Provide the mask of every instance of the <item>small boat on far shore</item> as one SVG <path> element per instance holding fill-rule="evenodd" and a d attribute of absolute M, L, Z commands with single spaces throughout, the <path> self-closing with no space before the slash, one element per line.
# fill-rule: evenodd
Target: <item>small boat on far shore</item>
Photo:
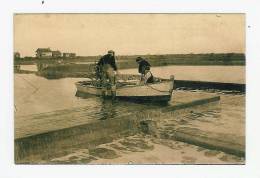
<path fill-rule="evenodd" d="M 116 92 L 116 96 L 114 96 L 118 99 L 128 100 L 142 102 L 167 102 L 171 100 L 172 95 L 174 87 L 174 77 L 172 76 L 171 75 L 170 79 L 166 79 L 156 78 L 154 83 L 145 84 L 145 85 L 141 84 L 138 82 L 140 77 L 139 75 L 132 75 L 122 74 L 118 76 L 117 77 Z M 104 88 L 100 86 L 97 85 L 97 81 L 93 80 L 87 80 L 85 81 L 80 81 L 75 83 L 75 84 L 77 88 L 77 93 L 85 94 L 89 94 L 99 96 L 104 96 Z M 106 97 L 110 97 L 112 96 L 111 91 L 112 90 L 106 89 L 105 90 L 105 95 Z"/>

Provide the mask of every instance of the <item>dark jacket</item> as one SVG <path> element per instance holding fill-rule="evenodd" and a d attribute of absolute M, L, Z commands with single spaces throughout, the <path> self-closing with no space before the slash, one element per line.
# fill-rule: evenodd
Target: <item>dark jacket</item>
<path fill-rule="evenodd" d="M 104 55 L 102 58 L 101 58 L 97 64 L 99 67 L 104 66 L 102 65 L 108 64 L 116 71 L 117 70 L 117 66 L 115 62 L 115 57 L 109 54 Z"/>
<path fill-rule="evenodd" d="M 142 59 L 139 63 L 139 65 L 138 72 L 142 74 L 144 74 L 144 71 L 148 69 L 149 71 L 151 66 L 149 63 L 150 62 L 145 61 L 147 60 Z"/>

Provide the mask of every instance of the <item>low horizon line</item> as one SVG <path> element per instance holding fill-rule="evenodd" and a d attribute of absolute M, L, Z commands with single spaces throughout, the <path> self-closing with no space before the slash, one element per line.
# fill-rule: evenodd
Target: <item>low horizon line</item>
<path fill-rule="evenodd" d="M 231 53 L 236 54 L 247 54 L 244 52 L 207 52 L 203 53 L 167 53 L 153 54 L 121 54 L 117 55 L 115 52 L 116 56 L 139 56 L 154 55 L 154 56 L 157 55 L 187 55 L 191 54 L 190 55 L 194 54 L 192 55 L 207 54 L 233 54 Z M 75 53 L 77 57 L 89 57 L 102 56 L 108 53 L 105 53 L 97 55 L 77 55 L 77 53 L 73 52 L 74 53 Z M 35 55 L 33 56 L 22 56 L 25 57 L 36 57 Z M 14 51 L 14 53 L 18 52 L 19 54 L 19 51 Z M 66 53 L 68 52 L 63 52 Z M 61 53 L 63 53 L 62 51 Z"/>

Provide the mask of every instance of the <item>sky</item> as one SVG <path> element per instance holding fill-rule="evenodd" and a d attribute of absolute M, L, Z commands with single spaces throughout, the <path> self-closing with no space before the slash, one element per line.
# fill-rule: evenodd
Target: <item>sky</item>
<path fill-rule="evenodd" d="M 80 56 L 85 56 L 102 55 L 111 49 L 115 51 L 117 55 L 165 54 L 200 53 L 227 53 L 231 52 L 238 53 L 245 53 L 245 14 L 14 14 L 14 51 L 20 52 L 22 56 L 35 56 L 36 49 L 49 47 L 53 50 L 59 50 L 62 52 L 74 52 Z"/>

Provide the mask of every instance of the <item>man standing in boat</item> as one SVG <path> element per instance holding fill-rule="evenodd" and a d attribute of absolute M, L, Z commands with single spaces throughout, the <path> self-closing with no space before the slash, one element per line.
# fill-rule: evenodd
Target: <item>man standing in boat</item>
<path fill-rule="evenodd" d="M 106 90 L 109 89 L 111 90 L 112 97 L 115 97 L 116 93 L 116 81 L 115 76 L 116 72 L 118 75 L 118 70 L 115 59 L 115 53 L 113 50 L 109 50 L 107 54 L 102 57 L 97 64 L 100 73 L 101 83 L 103 89 L 102 94 L 105 95 L 106 95 Z M 108 80 L 109 82 L 106 81 Z"/>
<path fill-rule="evenodd" d="M 153 83 L 154 79 L 152 74 L 150 70 L 151 65 L 150 64 L 150 63 L 141 57 L 137 57 L 136 60 L 137 63 L 139 64 L 138 71 L 141 75 L 141 83 L 145 83 L 143 84 L 149 83 Z"/>

